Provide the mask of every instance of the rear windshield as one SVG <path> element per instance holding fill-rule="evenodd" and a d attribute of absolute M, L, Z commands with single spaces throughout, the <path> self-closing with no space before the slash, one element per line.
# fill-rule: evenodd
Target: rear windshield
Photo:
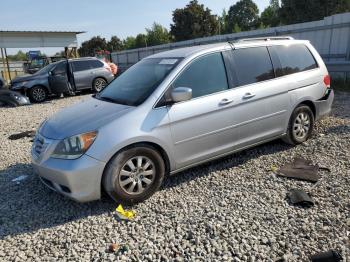
<path fill-rule="evenodd" d="M 163 81 L 168 74 L 172 71 L 181 60 L 181 58 L 148 58 L 150 59 L 145 59 L 134 65 L 111 83 L 101 92 L 95 98 L 112 102 L 134 106 L 136 106 L 144 102 Z"/>

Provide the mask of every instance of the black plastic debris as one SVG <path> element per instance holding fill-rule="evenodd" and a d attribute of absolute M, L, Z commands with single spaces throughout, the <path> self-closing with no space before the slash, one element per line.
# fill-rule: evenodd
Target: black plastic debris
<path fill-rule="evenodd" d="M 313 165 L 311 161 L 303 159 L 304 158 L 295 158 L 293 162 L 292 163 L 288 163 L 281 167 L 278 171 L 278 175 L 280 176 L 298 179 L 307 181 L 316 182 L 318 181 L 320 177 L 318 173 L 318 172 L 320 168 L 318 165 Z"/>
<path fill-rule="evenodd" d="M 14 134 L 9 136 L 8 139 L 12 140 L 16 140 L 21 139 L 27 137 L 32 138 L 34 137 L 36 132 L 32 130 L 33 131 L 25 131 L 20 133 Z"/>
<path fill-rule="evenodd" d="M 293 189 L 288 192 L 287 196 L 291 204 L 296 205 L 303 207 L 307 207 L 305 208 L 312 207 L 314 204 L 314 202 L 310 195 L 304 191 L 299 189 Z"/>
<path fill-rule="evenodd" d="M 316 254 L 312 256 L 311 257 L 311 261 L 314 262 L 338 262 L 343 260 L 341 255 L 339 252 L 332 250 L 324 252 L 323 252 Z"/>

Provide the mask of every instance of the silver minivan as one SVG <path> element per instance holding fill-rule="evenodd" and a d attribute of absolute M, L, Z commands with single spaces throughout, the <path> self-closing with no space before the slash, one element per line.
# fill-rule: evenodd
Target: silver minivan
<path fill-rule="evenodd" d="M 130 68 L 98 94 L 63 110 L 41 124 L 32 146 L 32 163 L 43 182 L 52 189 L 77 201 L 84 202 L 99 199 L 103 189 L 117 202 L 132 204 L 145 200 L 158 190 L 165 176 L 226 155 L 269 141 L 280 138 L 291 144 L 300 144 L 310 137 L 316 120 L 330 113 L 334 95 L 330 87 L 330 79 L 326 67 L 319 54 L 309 42 L 288 38 L 265 38 L 242 40 L 232 43 L 223 43 L 190 47 L 159 53 L 144 59 Z"/>

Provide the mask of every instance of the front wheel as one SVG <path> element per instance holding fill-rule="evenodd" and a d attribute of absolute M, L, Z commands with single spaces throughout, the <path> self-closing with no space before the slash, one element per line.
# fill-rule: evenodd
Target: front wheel
<path fill-rule="evenodd" d="M 293 145 L 301 144 L 302 143 L 309 139 L 312 134 L 313 129 L 314 125 L 314 115 L 312 111 L 309 106 L 305 105 L 302 104 L 295 109 L 290 119 L 286 136 L 282 139 L 286 142 Z"/>
<path fill-rule="evenodd" d="M 103 179 L 103 184 L 104 188 L 111 198 L 117 202 L 127 204 L 134 204 L 146 200 L 160 188 L 165 174 L 165 164 L 159 152 L 153 147 L 146 145 L 142 145 L 122 151 L 111 160 L 107 166 Z"/>
<path fill-rule="evenodd" d="M 31 102 L 38 103 L 43 102 L 47 99 L 48 93 L 47 95 L 47 91 L 44 87 L 40 86 L 36 86 L 32 88 L 31 88 L 28 93 L 29 97 L 31 101 Z"/>
<path fill-rule="evenodd" d="M 93 85 L 92 88 L 94 92 L 99 92 L 103 90 L 106 86 L 107 85 L 107 81 L 105 79 L 101 78 L 97 78 L 93 81 Z"/>

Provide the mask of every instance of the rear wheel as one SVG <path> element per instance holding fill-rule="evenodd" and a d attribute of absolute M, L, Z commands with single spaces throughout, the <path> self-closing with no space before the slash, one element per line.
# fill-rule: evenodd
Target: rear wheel
<path fill-rule="evenodd" d="M 105 79 L 101 78 L 96 78 L 93 82 L 93 90 L 94 92 L 98 92 L 102 91 L 107 84 L 107 81 Z"/>
<path fill-rule="evenodd" d="M 29 97 L 31 101 L 31 102 L 38 103 L 42 102 L 46 100 L 48 95 L 47 92 L 47 91 L 44 87 L 40 86 L 36 86 L 32 88 L 31 88 L 28 93 Z"/>
<path fill-rule="evenodd" d="M 131 204 L 137 203 L 145 200 L 155 193 L 161 185 L 165 174 L 165 165 L 161 156 L 155 148 L 147 145 L 142 145 L 122 151 L 111 160 L 107 166 L 103 179 L 103 184 L 105 191 L 109 194 L 111 198 L 120 203 Z"/>
<path fill-rule="evenodd" d="M 302 104 L 295 109 L 290 119 L 288 128 L 287 133 L 283 140 L 288 143 L 294 145 L 296 145 L 302 143 L 309 139 L 312 134 L 314 123 L 314 116 L 312 111 L 309 106 L 305 105 Z"/>

